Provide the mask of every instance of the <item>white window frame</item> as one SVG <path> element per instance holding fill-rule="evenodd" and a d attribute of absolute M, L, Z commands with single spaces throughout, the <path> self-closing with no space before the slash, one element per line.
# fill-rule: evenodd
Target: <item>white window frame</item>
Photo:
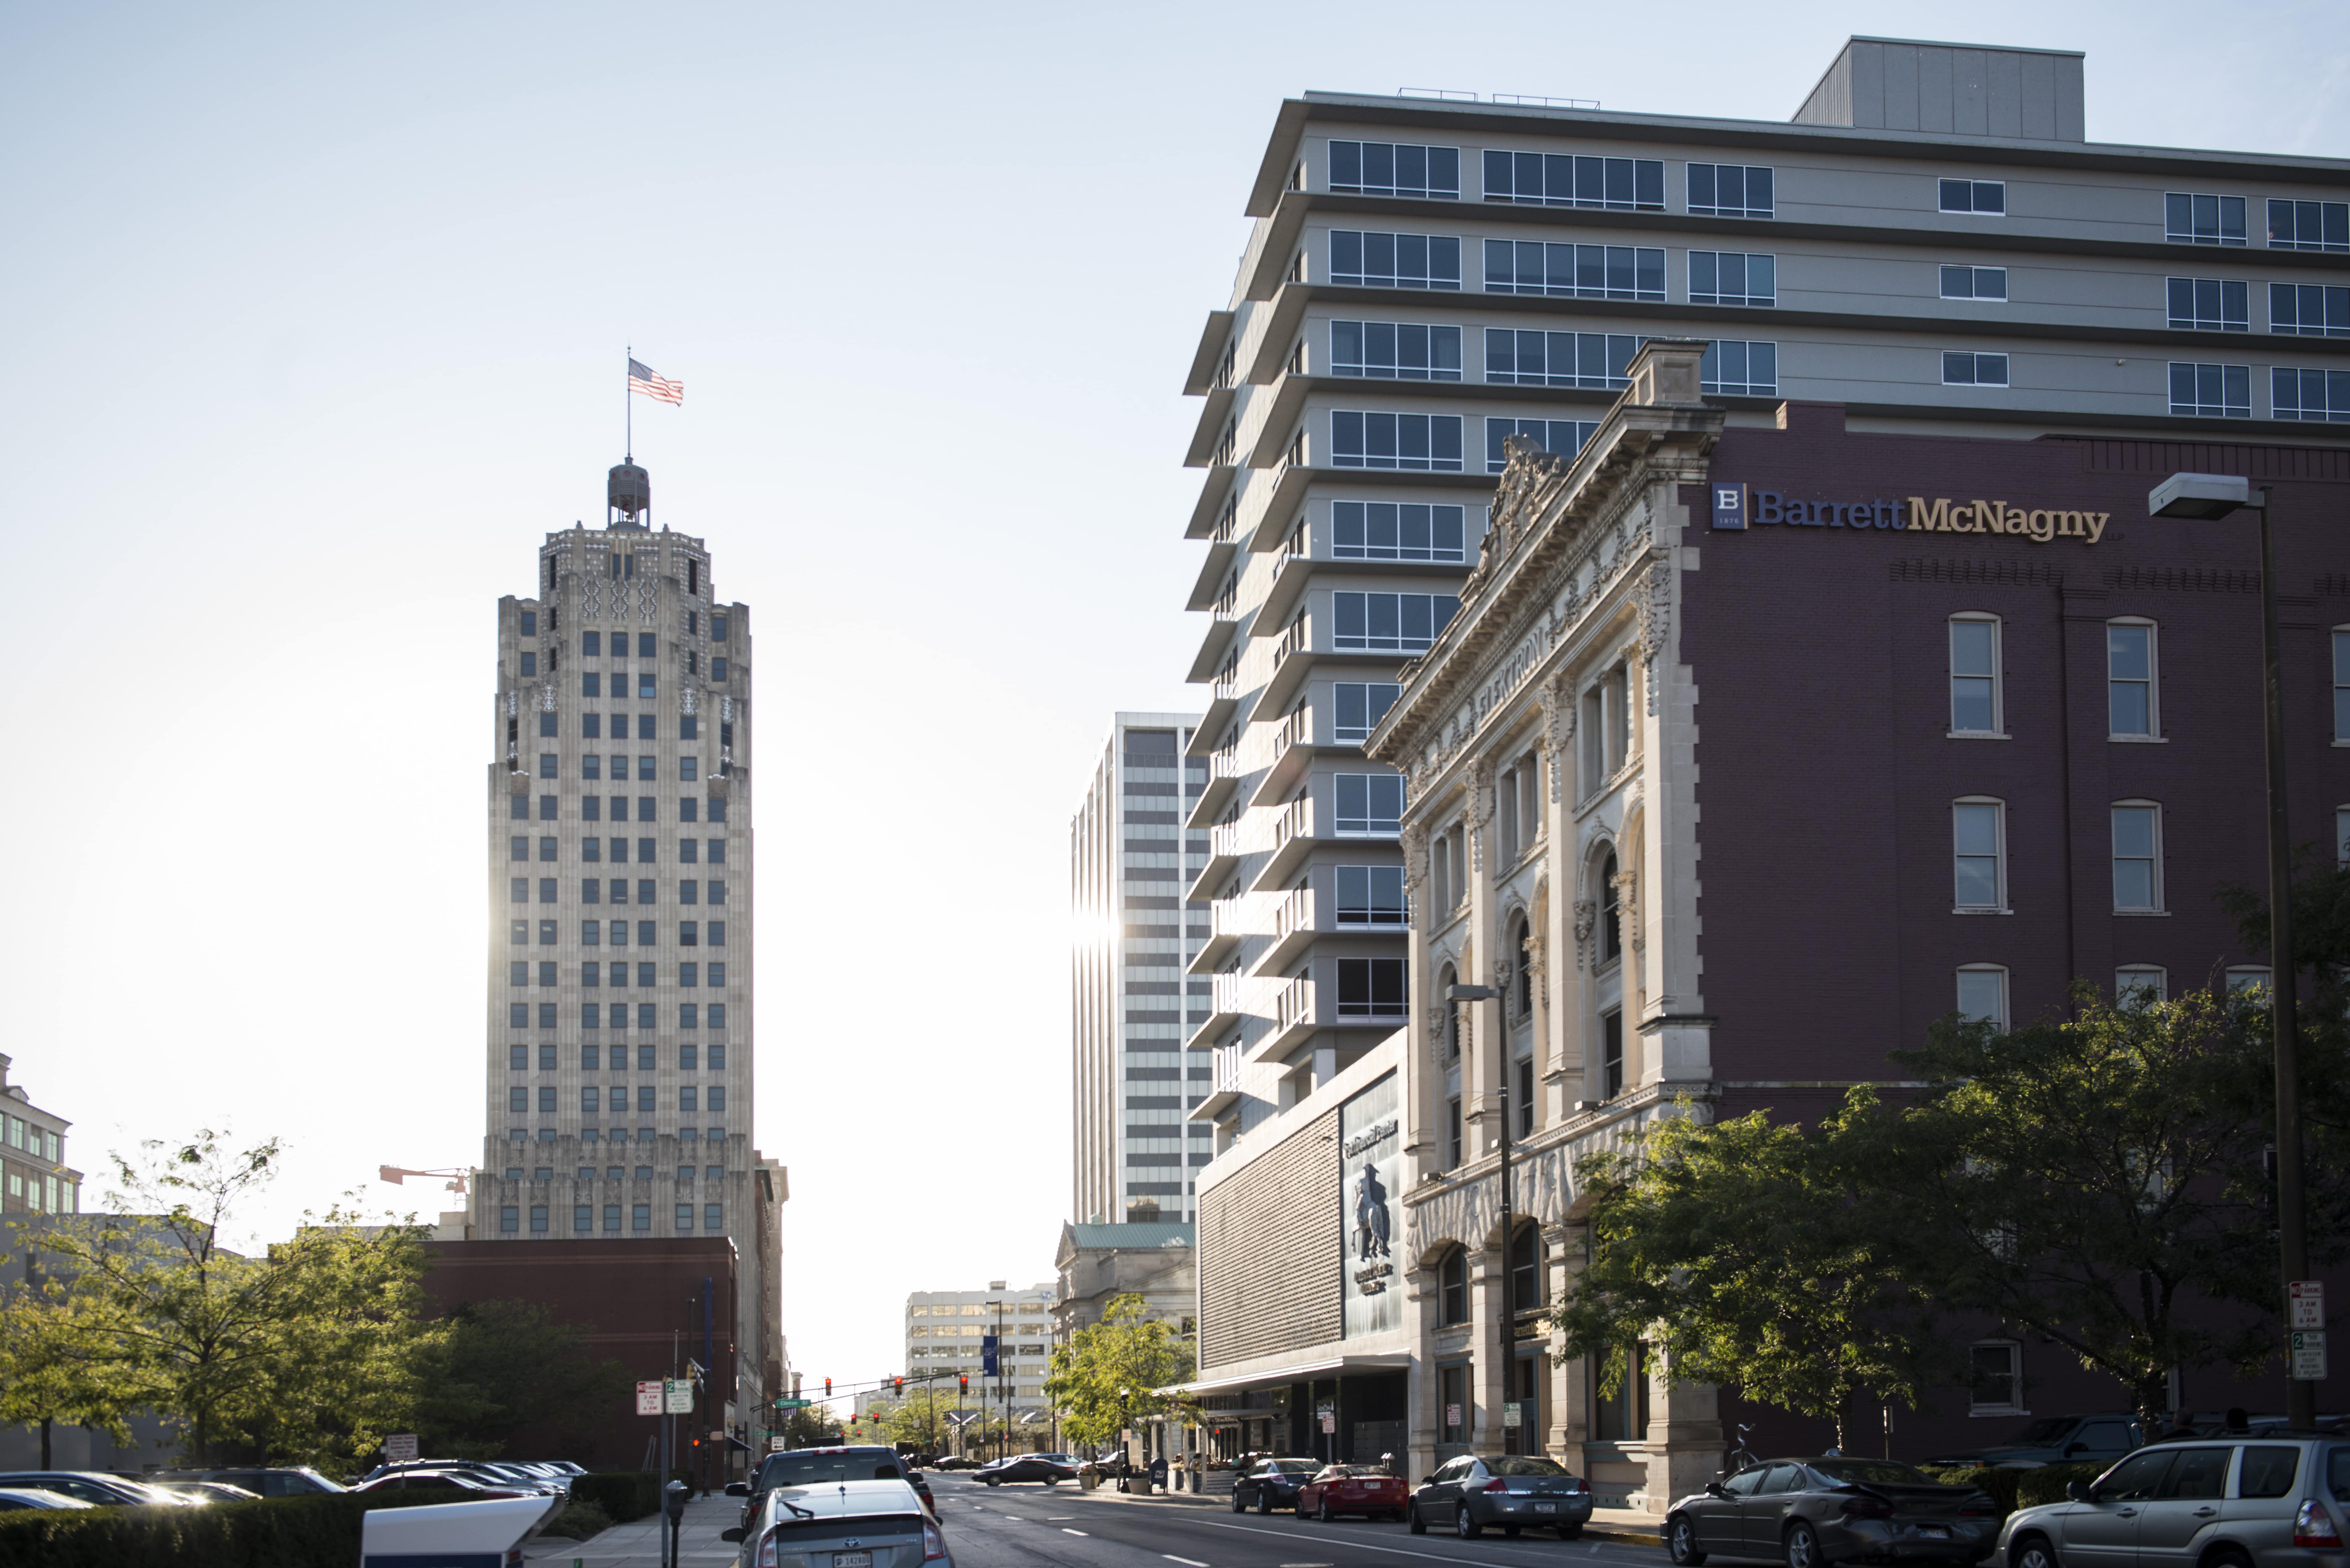
<path fill-rule="evenodd" d="M 1944 350 L 1941 354 L 1941 383 L 1946 386 L 1970 386 L 2012 389 L 2012 356 L 2004 352 L 1969 350 Z M 1953 358 L 1969 358 L 1972 371 L 1972 379 L 1954 380 L 1950 374 Z M 1987 361 L 1996 361 L 1999 379 L 1993 381 L 1982 379 Z"/>
<path fill-rule="evenodd" d="M 2334 729 L 2332 743 L 2337 746 L 2350 745 L 2350 625 L 2338 625 L 2331 628 L 2331 687 L 2334 702 Z"/>
<path fill-rule="evenodd" d="M 1998 1002 L 1995 1012 L 1988 1016 L 1997 1032 L 2005 1033 L 2010 1026 L 2011 1012 L 2010 972 L 2006 966 L 1991 963 L 1960 964 L 1954 972 L 1954 1009 L 1970 1022 L 1983 1015 L 1968 1016 L 1959 1002 L 1958 992 L 1964 983 L 1963 977 L 1972 975 L 1995 977 L 1998 982 Z"/>
<path fill-rule="evenodd" d="M 2258 987 L 2265 991 L 2271 984 L 2271 968 L 2265 965 L 2240 965 L 2228 967 L 2224 976 L 2224 990 L 2226 994 L 2231 996 L 2240 991 Z"/>
<path fill-rule="evenodd" d="M 2002 798 L 1984 795 L 1968 795 L 1952 799 L 1952 909 L 1954 913 L 1977 914 L 1988 913 L 2011 914 L 2010 895 L 2005 836 L 2005 803 Z M 1985 905 L 1967 905 L 1957 902 L 1958 861 L 1960 855 L 1957 844 L 1958 808 L 1963 806 L 1988 806 L 1992 808 L 1995 837 L 1994 873 L 1996 881 L 1995 902 Z"/>
<path fill-rule="evenodd" d="M 1938 286 L 1940 298 L 1991 302 L 2003 304 L 2010 303 L 2008 282 L 2009 268 L 1977 265 L 1970 264 L 1939 264 L 1938 268 Z M 1950 292 L 1948 274 L 1953 270 L 1965 270 L 1969 275 L 1970 288 L 1977 291 L 1961 295 Z M 1977 287 L 1981 275 L 1987 273 L 1998 274 L 2000 292 L 1995 296 L 1981 294 Z"/>
<path fill-rule="evenodd" d="M 2135 683 L 2134 679 L 2115 677 L 2112 667 L 2113 653 L 2110 636 L 2107 642 L 2108 740 L 2126 743 L 2157 742 L 2163 739 L 2160 707 L 2159 624 L 2146 617 L 2117 617 L 2107 619 L 2107 628 L 2117 627 L 2144 629 L 2147 637 L 2147 729 L 2143 734 L 2115 732 L 2112 728 L 2112 690 L 2116 682 Z"/>
<path fill-rule="evenodd" d="M 2116 968 L 2114 993 L 2116 1005 L 2124 1002 L 2129 992 L 2143 991 L 2151 992 L 2150 1001 L 2168 1001 L 2168 971 L 2164 966 L 2150 964 L 2125 964 Z"/>
<path fill-rule="evenodd" d="M 1991 612 L 1962 611 L 1947 617 L 1946 644 L 1950 703 L 1948 738 L 2008 739 L 2004 727 L 2003 697 L 2003 620 Z M 1956 669 L 1956 627 L 1961 622 L 1990 625 L 1991 631 L 1991 729 L 1984 731 L 1960 730 L 1957 723 L 1955 682 L 1960 679 L 1981 679 L 1973 676 L 1962 676 Z"/>
<path fill-rule="evenodd" d="M 2114 878 L 2114 914 L 2137 916 L 2166 914 L 2163 867 L 2164 856 L 2163 812 L 2159 803 L 2149 799 L 2136 798 L 2115 801 L 2109 806 L 2109 867 Z M 2116 835 L 2119 813 L 2126 810 L 2149 812 L 2152 824 L 2150 856 L 2143 858 L 2150 859 L 2149 906 L 2122 906 L 2117 871 L 2123 859 Z M 2134 861 L 2142 857 L 2134 856 L 2126 857 Z"/>
<path fill-rule="evenodd" d="M 1982 1401 L 1970 1384 L 1970 1417 L 2010 1417 L 2030 1414 L 2022 1399 L 2024 1386 L 2022 1366 L 2022 1345 L 2017 1340 L 1979 1340 L 1970 1346 L 1970 1370 L 1973 1351 L 1987 1349 L 2003 1349 L 2008 1353 L 2011 1393 L 2009 1402 L 1992 1403 Z"/>

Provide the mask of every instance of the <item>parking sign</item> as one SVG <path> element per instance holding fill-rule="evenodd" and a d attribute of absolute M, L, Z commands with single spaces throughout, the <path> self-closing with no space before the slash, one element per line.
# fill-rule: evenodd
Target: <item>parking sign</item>
<path fill-rule="evenodd" d="M 658 1416 L 663 1414 L 663 1402 L 664 1380 L 639 1381 L 636 1386 L 636 1414 L 642 1416 Z"/>
<path fill-rule="evenodd" d="M 2289 1283 L 2290 1321 L 2288 1327 L 2293 1330 L 2322 1330 L 2324 1326 L 2324 1283 L 2318 1281 L 2295 1281 Z"/>

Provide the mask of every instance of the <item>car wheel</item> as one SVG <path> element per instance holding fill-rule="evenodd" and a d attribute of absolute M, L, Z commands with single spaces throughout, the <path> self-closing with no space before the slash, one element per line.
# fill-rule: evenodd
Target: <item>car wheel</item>
<path fill-rule="evenodd" d="M 2045 1538 L 2036 1535 L 2030 1535 L 2018 1542 L 2012 1550 L 2011 1558 L 2012 1568 L 2058 1568 L 2058 1560 L 2053 1548 Z"/>
<path fill-rule="evenodd" d="M 1786 1568 L 1826 1568 L 1815 1532 L 1810 1523 L 1799 1520 L 1790 1526 L 1783 1539 L 1783 1559 Z"/>
<path fill-rule="evenodd" d="M 1463 1503 L 1456 1507 L 1455 1531 L 1458 1537 L 1463 1539 L 1476 1539 L 1482 1537 L 1484 1528 L 1473 1519 L 1467 1505 Z"/>
<path fill-rule="evenodd" d="M 1424 1535 L 1427 1532 L 1427 1525 L 1416 1504 L 1407 1506 L 1405 1517 L 1409 1532 L 1415 1535 Z"/>
<path fill-rule="evenodd" d="M 1045 1484 L 1049 1487 L 1057 1485 L 1058 1480 L 1057 1476 L 1048 1476 L 1045 1478 Z"/>
<path fill-rule="evenodd" d="M 1237 1490 L 1233 1493 L 1231 1511 L 1235 1513 L 1242 1513 L 1245 1511 L 1245 1502 Z"/>
<path fill-rule="evenodd" d="M 992 1488 L 1000 1484 L 999 1478 L 993 1477 L 983 1478 L 984 1483 Z"/>
<path fill-rule="evenodd" d="M 1693 1522 L 1687 1515 L 1676 1515 L 1668 1521 L 1666 1532 L 1669 1554 L 1672 1563 L 1679 1568 L 1700 1568 L 1707 1560 L 1706 1554 L 1696 1548 Z M 2032 1564 L 2032 1568 L 2056 1568 L 2053 1563 Z"/>
<path fill-rule="evenodd" d="M 1331 1511 L 1328 1500 L 1326 1496 L 1320 1501 L 1316 1515 L 1318 1521 L 1327 1524 L 1335 1521 L 1335 1517 Z"/>
<path fill-rule="evenodd" d="M 1257 1498 L 1257 1512 L 1261 1515 L 1269 1515 L 1273 1511 L 1273 1502 L 1270 1490 L 1261 1489 Z"/>

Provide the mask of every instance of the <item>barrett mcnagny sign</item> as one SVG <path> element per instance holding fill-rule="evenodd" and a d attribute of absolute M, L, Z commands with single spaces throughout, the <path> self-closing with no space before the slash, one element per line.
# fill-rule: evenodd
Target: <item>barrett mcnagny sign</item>
<path fill-rule="evenodd" d="M 1712 497 L 1711 525 L 1715 530 L 1737 530 L 1773 525 L 2002 535 L 2044 544 L 2064 538 L 2076 538 L 2085 545 L 2096 545 L 2110 520 L 2111 513 L 2016 506 L 2002 498 L 1960 500 L 1910 496 L 1906 501 L 1877 499 L 1846 501 L 1796 499 L 1776 492 L 1717 482 L 1709 486 Z"/>

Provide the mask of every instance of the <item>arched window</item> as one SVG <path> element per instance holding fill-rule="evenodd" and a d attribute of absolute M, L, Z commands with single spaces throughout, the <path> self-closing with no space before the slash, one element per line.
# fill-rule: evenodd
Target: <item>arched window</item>
<path fill-rule="evenodd" d="M 1618 873 L 1617 857 L 1612 849 L 1605 857 L 1599 872 L 1599 963 L 1604 964 L 1617 961 L 1621 955 L 1620 900 L 1617 882 Z"/>
<path fill-rule="evenodd" d="M 1439 1271 L 1440 1322 L 1447 1326 L 1469 1322 L 1467 1255 L 1465 1250 L 1456 1246 L 1447 1252 L 1440 1265 Z"/>
<path fill-rule="evenodd" d="M 1509 946 L 1514 966 L 1511 986 L 1512 1002 L 1514 1019 L 1522 1022 L 1531 1017 L 1533 995 L 1531 968 L 1531 935 L 1528 921 L 1522 914 L 1512 922 Z"/>
<path fill-rule="evenodd" d="M 1519 1223 L 1509 1250 L 1513 1309 L 1521 1313 L 1544 1304 L 1544 1288 L 1543 1249 L 1537 1222 L 1529 1220 Z"/>

